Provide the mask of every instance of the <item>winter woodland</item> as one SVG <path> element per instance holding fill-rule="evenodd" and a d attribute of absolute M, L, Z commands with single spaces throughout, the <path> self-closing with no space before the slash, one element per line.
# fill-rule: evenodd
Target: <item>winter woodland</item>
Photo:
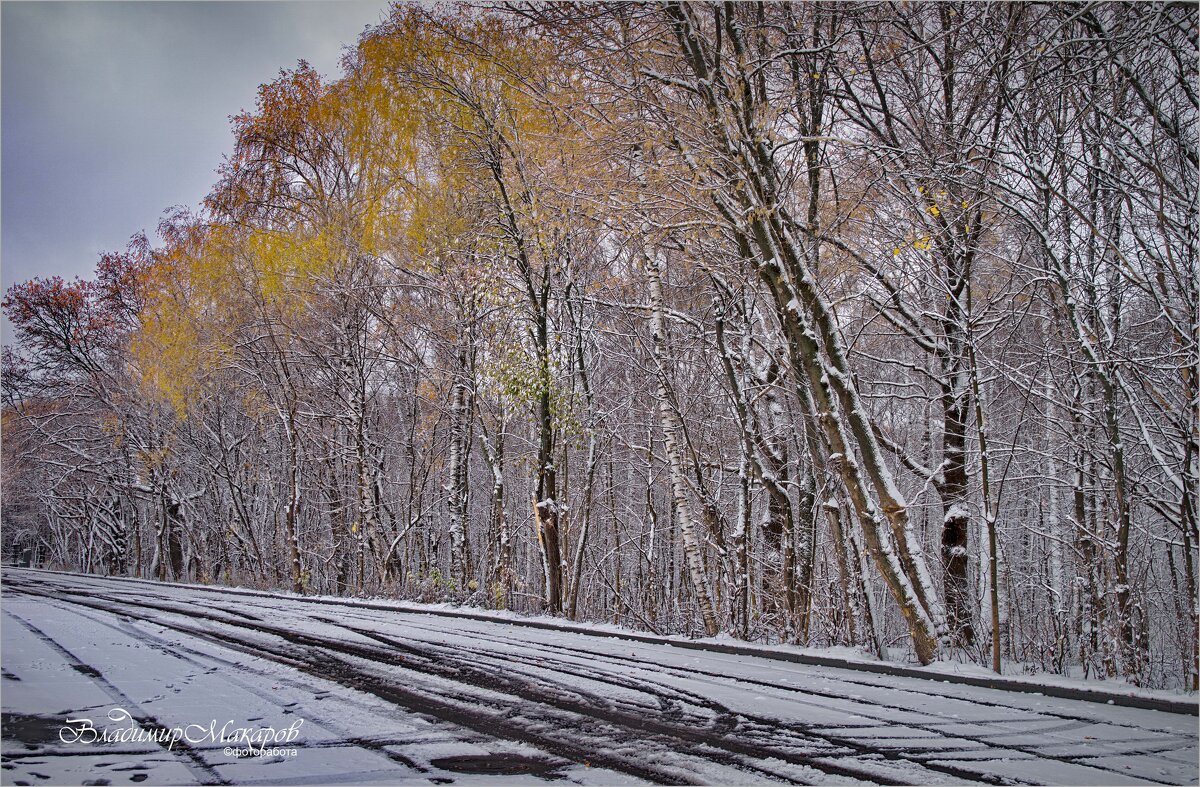
<path fill-rule="evenodd" d="M 382 595 L 558 615 L 667 633 L 862 649 L 888 658 L 959 659 L 998 669 L 1119 678 L 1152 688 L 1197 689 L 1197 486 L 1200 470 L 1197 223 L 1197 5 L 1184 3 L 909 3 L 680 3 L 398 7 L 347 51 L 341 73 L 324 77 L 302 62 L 260 89 L 256 108 L 233 119 L 234 145 L 202 207 L 168 210 L 156 234 L 100 259 L 91 280 L 36 279 L 11 286 L 3 305 L 17 338 L 3 357 L 3 543 L 6 557 L 77 571 L 336 595 Z"/>

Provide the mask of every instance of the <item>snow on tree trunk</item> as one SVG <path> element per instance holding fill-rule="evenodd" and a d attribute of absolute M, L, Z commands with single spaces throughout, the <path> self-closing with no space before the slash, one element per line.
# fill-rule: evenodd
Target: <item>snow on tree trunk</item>
<path fill-rule="evenodd" d="M 298 435 L 296 433 L 294 404 L 289 404 L 286 415 L 281 407 L 279 413 L 285 431 L 287 451 L 287 500 L 285 512 L 284 534 L 288 547 L 290 573 L 293 591 L 299 593 L 306 593 L 299 543 L 298 528 L 301 500 Z"/>
<path fill-rule="evenodd" d="M 535 503 L 534 508 L 539 544 L 542 551 L 546 602 L 548 610 L 553 614 L 560 614 L 562 610 L 562 601 L 561 572 L 562 558 L 559 529 L 559 515 L 557 503 L 554 499 L 544 499 Z"/>
<path fill-rule="evenodd" d="M 450 443 L 447 464 L 448 483 L 446 489 L 448 495 L 451 577 L 464 590 L 469 577 L 466 529 L 467 503 L 467 473 L 469 458 L 468 420 L 470 416 L 468 398 L 468 382 L 461 376 L 457 376 L 452 385 L 450 408 Z M 458 352 L 458 366 L 461 375 L 465 375 L 466 358 L 464 352 Z"/>
<path fill-rule="evenodd" d="M 684 550 L 684 557 L 707 636 L 715 636 L 719 630 L 712 599 L 712 594 L 696 530 L 696 520 L 692 511 L 682 451 L 684 425 L 674 403 L 670 388 L 668 351 L 666 341 L 662 279 L 660 264 L 646 254 L 644 261 L 648 277 L 651 306 L 651 333 L 658 379 L 658 407 L 670 477 L 670 485 Z"/>

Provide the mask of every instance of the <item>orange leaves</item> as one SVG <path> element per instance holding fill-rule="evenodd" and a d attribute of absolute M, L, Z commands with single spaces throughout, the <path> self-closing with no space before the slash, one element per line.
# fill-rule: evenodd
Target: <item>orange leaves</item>
<path fill-rule="evenodd" d="M 264 157 L 281 162 L 288 156 L 299 156 L 313 148 L 312 130 L 322 125 L 324 109 L 324 99 L 328 92 L 319 75 L 306 61 L 301 60 L 294 70 L 281 70 L 276 81 L 259 86 L 256 113 L 241 113 L 233 119 L 235 138 L 235 160 L 242 165 L 251 165 Z"/>
<path fill-rule="evenodd" d="M 166 399 L 181 418 L 185 418 L 190 405 L 202 387 L 202 380 L 215 363 L 214 335 L 220 335 L 223 315 L 232 311 L 218 293 L 234 285 L 234 279 L 227 280 L 228 269 L 220 252 L 223 238 L 222 230 L 194 221 L 186 223 L 181 220 L 174 223 L 166 236 L 169 242 L 159 255 L 163 262 L 156 271 L 142 311 L 141 328 L 132 338 L 130 350 L 135 375 L 145 391 Z"/>
<path fill-rule="evenodd" d="M 331 203 L 346 203 L 356 185 L 355 162 L 349 161 L 345 139 L 352 125 L 345 122 L 345 109 L 339 89 L 323 84 L 319 75 L 303 60 L 294 71 L 281 71 L 278 80 L 260 87 L 256 113 L 239 114 L 233 121 L 235 144 L 233 156 L 220 168 L 221 179 L 207 203 L 218 214 L 243 223 L 313 221 L 328 214 Z"/>
<path fill-rule="evenodd" d="M 290 342 L 319 320 L 330 291 L 349 286 L 350 277 L 384 259 L 418 277 L 434 279 L 469 310 L 526 297 L 535 276 L 550 277 L 563 264 L 565 239 L 578 229 L 579 216 L 568 196 L 596 158 L 561 109 L 575 99 L 548 44 L 533 35 L 514 35 L 513 21 L 469 11 L 440 11 L 400 5 L 385 24 L 370 31 L 346 60 L 342 78 L 326 81 L 304 61 L 260 88 L 255 108 L 234 118 L 235 147 L 207 204 L 214 218 L 178 228 L 178 236 L 162 254 L 165 272 L 157 278 L 136 353 L 146 379 L 184 410 L 207 374 L 268 333 L 285 354 Z"/>

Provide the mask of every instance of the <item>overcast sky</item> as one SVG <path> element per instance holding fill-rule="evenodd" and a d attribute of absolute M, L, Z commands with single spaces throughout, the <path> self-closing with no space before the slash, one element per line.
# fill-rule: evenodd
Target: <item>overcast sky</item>
<path fill-rule="evenodd" d="M 101 251 L 123 249 L 130 235 L 142 229 L 152 235 L 163 210 L 173 205 L 196 206 L 215 181 L 215 169 L 232 145 L 228 116 L 253 108 L 257 87 L 303 57 L 324 75 L 336 75 L 343 45 L 353 44 L 365 26 L 383 20 L 388 0 L 311 0 L 268 2 L 5 2 L 0 3 L 0 104 L 2 271 L 3 286 L 35 276 L 89 276 Z M 12 341 L 6 320 L 2 340 Z"/>

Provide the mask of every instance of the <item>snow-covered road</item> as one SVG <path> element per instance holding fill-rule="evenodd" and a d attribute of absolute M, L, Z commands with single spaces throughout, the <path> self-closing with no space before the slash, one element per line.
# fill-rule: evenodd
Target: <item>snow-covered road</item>
<path fill-rule="evenodd" d="M 365 783 L 478 784 L 559 780 L 583 784 L 877 783 L 1194 784 L 1198 780 L 1196 716 L 719 653 L 515 625 L 325 602 L 8 569 L 3 576 L 3 784 Z M 273 754 L 246 756 L 247 740 L 273 736 Z"/>

